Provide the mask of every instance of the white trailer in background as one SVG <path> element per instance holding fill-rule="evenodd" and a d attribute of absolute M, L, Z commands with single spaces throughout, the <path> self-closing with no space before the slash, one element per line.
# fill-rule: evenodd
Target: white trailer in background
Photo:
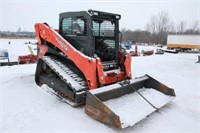
<path fill-rule="evenodd" d="M 196 49 L 200 50 L 200 35 L 168 35 L 167 42 L 167 48 L 172 49 L 178 49 L 184 51 L 182 50 L 187 50 Z"/>

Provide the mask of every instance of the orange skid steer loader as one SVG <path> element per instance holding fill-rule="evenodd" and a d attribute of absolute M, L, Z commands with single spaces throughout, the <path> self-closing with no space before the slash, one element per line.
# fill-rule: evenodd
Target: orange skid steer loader
<path fill-rule="evenodd" d="M 61 100 L 73 106 L 85 105 L 85 113 L 98 121 L 112 125 L 118 128 L 123 128 L 131 126 L 138 122 L 150 114 L 166 104 L 175 96 L 175 91 L 147 75 L 134 79 L 131 78 L 131 56 L 120 49 L 119 40 L 119 22 L 121 15 L 93 10 L 87 10 L 89 11 L 73 12 L 60 13 L 59 24 L 59 30 L 55 30 L 45 23 L 39 23 L 35 24 L 36 35 L 38 42 L 38 56 L 35 78 L 36 83 L 43 88 L 49 88 L 50 92 L 56 96 Z"/>

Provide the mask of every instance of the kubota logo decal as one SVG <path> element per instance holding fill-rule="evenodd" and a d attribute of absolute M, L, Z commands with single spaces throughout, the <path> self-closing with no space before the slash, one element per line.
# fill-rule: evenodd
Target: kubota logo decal
<path fill-rule="evenodd" d="M 67 51 L 67 48 L 65 44 L 57 38 L 56 37 L 56 42 L 65 50 Z"/>

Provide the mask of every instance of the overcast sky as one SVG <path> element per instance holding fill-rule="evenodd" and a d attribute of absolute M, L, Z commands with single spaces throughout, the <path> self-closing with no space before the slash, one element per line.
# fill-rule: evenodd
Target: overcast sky
<path fill-rule="evenodd" d="M 143 29 L 150 20 L 151 16 L 155 15 L 159 12 L 163 11 L 168 12 L 169 16 L 174 22 L 176 24 L 181 21 L 187 21 L 188 28 L 194 20 L 200 20 L 200 0 L 149 0 L 151 1 L 145 0 L 130 1 L 124 0 L 86 0 L 88 1 L 80 0 L 36 0 L 0 0 L 0 30 L 5 31 L 9 30 L 12 31 L 16 31 L 20 26 L 22 30 L 34 31 L 34 24 L 40 22 L 47 22 L 51 27 L 58 28 L 59 13 L 63 12 L 72 11 L 79 11 L 91 9 L 121 14 L 122 17 L 120 21 L 120 28 L 125 27 L 133 30 L 136 29 Z"/>

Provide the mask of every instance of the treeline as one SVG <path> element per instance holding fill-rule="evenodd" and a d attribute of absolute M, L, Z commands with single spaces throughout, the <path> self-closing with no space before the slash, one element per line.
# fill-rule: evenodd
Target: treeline
<path fill-rule="evenodd" d="M 128 40 L 134 42 L 138 42 L 152 44 L 161 44 L 165 45 L 167 42 L 167 38 L 168 34 L 179 34 L 199 35 L 200 33 L 199 20 L 195 20 L 192 22 L 188 24 L 186 21 L 180 21 L 179 23 L 175 24 L 170 18 L 168 13 L 166 12 L 159 12 L 158 14 L 151 16 L 151 18 L 144 28 L 144 30 L 139 29 L 137 30 L 132 30 L 124 28 L 121 29 L 122 37 L 122 41 L 126 41 Z M 19 27 L 19 28 L 16 32 L 4 31 L 0 31 L 0 38 L 6 38 L 10 37 L 15 38 L 35 38 L 35 32 L 21 31 L 21 27 Z"/>
<path fill-rule="evenodd" d="M 0 38 L 35 38 L 35 32 L 22 31 L 20 32 L 16 31 L 18 32 L 4 31 L 0 31 Z"/>
<path fill-rule="evenodd" d="M 149 23 L 147 23 L 143 31 L 139 29 L 137 30 L 132 30 L 123 28 L 121 29 L 122 35 L 122 41 L 131 40 L 129 41 L 147 43 L 151 45 L 152 44 L 161 44 L 165 45 L 167 42 L 167 38 L 168 34 L 177 34 L 181 35 L 185 34 L 190 35 L 199 35 L 200 33 L 199 21 L 197 20 L 194 21 L 190 24 L 188 26 L 186 21 L 182 21 L 176 24 L 171 20 L 167 12 L 161 12 L 156 15 L 153 15 L 150 20 Z"/>

